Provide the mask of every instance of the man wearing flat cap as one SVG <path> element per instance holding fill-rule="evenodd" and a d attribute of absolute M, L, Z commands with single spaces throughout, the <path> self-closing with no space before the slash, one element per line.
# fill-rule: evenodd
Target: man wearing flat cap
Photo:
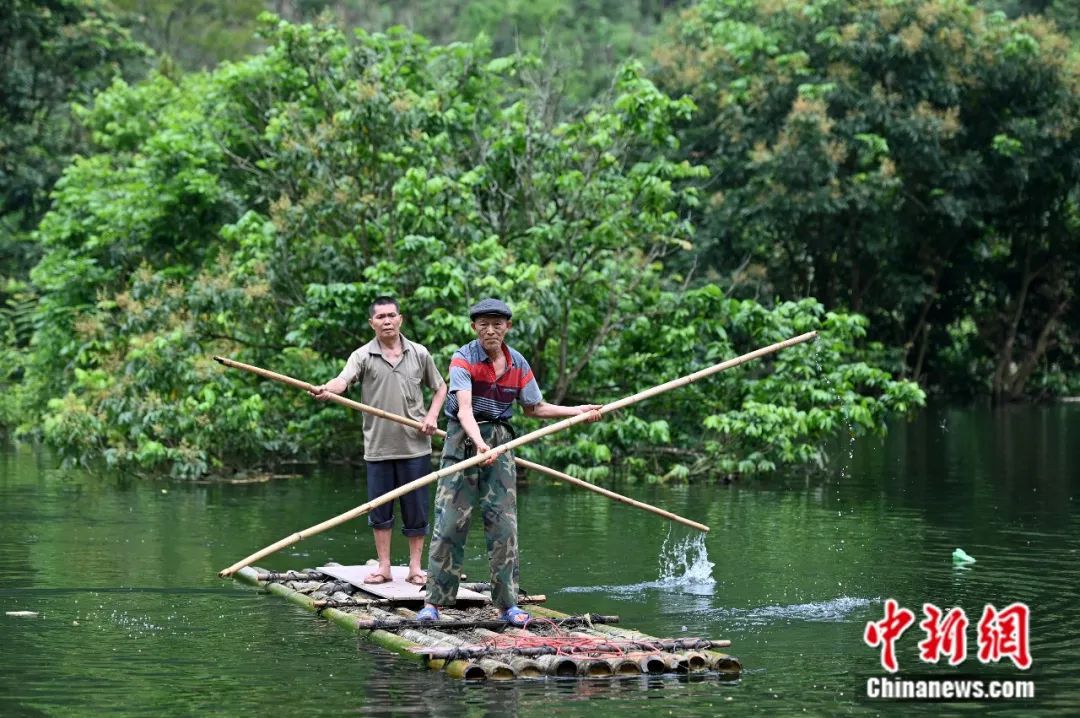
<path fill-rule="evenodd" d="M 441 466 L 447 467 L 509 441 L 515 436 L 510 424 L 515 400 L 521 404 L 527 417 L 562 418 L 593 412 L 592 422 L 600 419 L 599 405 L 560 406 L 545 402 L 527 359 L 503 341 L 512 326 L 512 310 L 499 299 L 486 298 L 470 309 L 471 326 L 477 338 L 456 351 L 450 365 L 449 395 L 444 409 L 448 420 Z M 516 605 L 518 556 L 516 502 L 516 471 L 512 453 L 506 450 L 484 463 L 440 478 L 435 499 L 435 526 L 430 550 L 425 608 L 416 616 L 421 620 L 438 620 L 438 607 L 454 605 L 460 580 L 465 544 L 473 508 L 479 502 L 485 529 L 491 572 L 491 596 L 503 619 L 517 626 L 526 625 L 530 616 Z"/>

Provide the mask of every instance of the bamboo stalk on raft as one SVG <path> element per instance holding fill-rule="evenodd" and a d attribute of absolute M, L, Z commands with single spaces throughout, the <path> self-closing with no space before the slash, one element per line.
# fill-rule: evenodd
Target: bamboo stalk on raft
<path fill-rule="evenodd" d="M 514 461 L 520 467 L 542 473 L 617 501 L 655 514 L 703 532 L 709 532 L 709 527 L 660 508 L 625 496 L 574 477 L 559 471 L 515 456 Z M 215 355 L 214 360 L 225 366 L 242 370 L 310 392 L 314 392 L 315 386 L 301 380 L 258 367 Z M 328 400 L 353 409 L 417 429 L 421 429 L 421 422 L 399 415 L 328 392 Z M 436 429 L 436 435 L 446 438 L 446 431 Z"/>
<path fill-rule="evenodd" d="M 589 420 L 591 411 L 561 420 L 470 458 L 434 472 L 388 492 L 351 510 L 282 539 L 219 572 L 219 576 L 227 577 L 256 561 L 302 540 L 353 519 L 420 487 L 463 469 L 478 465 L 502 453 L 532 442 Z M 598 411 L 602 414 L 610 413 L 673 389 L 681 387 L 716 373 L 781 350 L 817 338 L 817 331 L 811 331 L 748 353 L 602 406 Z"/>

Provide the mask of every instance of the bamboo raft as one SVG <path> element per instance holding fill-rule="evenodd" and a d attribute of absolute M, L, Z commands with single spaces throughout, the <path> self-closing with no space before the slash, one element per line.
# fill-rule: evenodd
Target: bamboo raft
<path fill-rule="evenodd" d="M 491 603 L 487 584 L 463 584 L 462 588 L 481 593 L 479 600 L 459 600 L 457 607 L 440 609 L 440 621 L 424 623 L 415 620 L 415 611 L 422 606 L 422 597 L 386 597 L 375 592 L 377 587 L 363 588 L 312 569 L 274 573 L 246 566 L 234 575 L 237 579 L 283 597 L 357 634 L 362 638 L 427 667 L 464 680 L 502 680 L 548 678 L 627 677 L 645 674 L 710 674 L 722 680 L 737 680 L 742 672 L 739 659 L 714 649 L 729 646 L 729 641 L 694 638 L 662 639 L 612 625 L 619 617 L 594 615 L 572 616 L 539 605 L 545 596 L 523 596 L 519 603 L 526 604 L 533 618 L 525 628 L 515 628 L 498 619 L 498 611 Z"/>

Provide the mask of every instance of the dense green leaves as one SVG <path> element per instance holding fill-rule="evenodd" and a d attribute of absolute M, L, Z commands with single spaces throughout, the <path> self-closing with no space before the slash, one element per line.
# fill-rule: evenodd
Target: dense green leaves
<path fill-rule="evenodd" d="M 221 61 L 237 59 L 257 49 L 259 45 L 255 32 L 257 16 L 272 4 L 261 0 L 230 0 L 226 2 L 201 2 L 197 0 L 109 0 L 122 21 L 131 31 L 135 38 L 153 48 L 170 63 L 174 62 L 186 69 L 202 69 L 215 66 Z M 304 1 L 289 4 L 305 5 Z"/>
<path fill-rule="evenodd" d="M 516 310 L 511 342 L 531 358 L 548 400 L 567 403 L 612 399 L 809 328 L 826 328 L 821 370 L 807 368 L 814 354 L 802 349 L 734 377 L 648 406 L 544 446 L 541 455 L 569 463 L 582 475 L 599 476 L 618 466 L 676 479 L 707 472 L 746 473 L 821 461 L 820 442 L 839 428 L 877 431 L 886 412 L 903 411 L 921 402 L 921 391 L 863 363 L 876 357 L 860 348 L 861 319 L 827 314 L 813 301 L 766 309 L 757 303 L 728 299 L 712 284 L 687 292 L 664 264 L 691 251 L 700 166 L 667 158 L 678 142 L 672 127 L 692 116 L 694 104 L 662 94 L 633 62 L 620 68 L 609 93 L 576 118 L 559 120 L 528 56 L 492 59 L 484 44 L 435 47 L 406 31 L 348 39 L 331 28 L 292 25 L 267 18 L 267 50 L 242 62 L 177 80 L 159 74 L 134 87 L 117 82 L 81 115 L 101 152 L 76 160 L 57 187 L 54 207 L 38 231 L 46 254 L 32 276 L 43 292 L 33 358 L 20 391 L 24 432 L 39 431 L 73 461 L 103 459 L 116 467 L 191 476 L 267 465 L 284 457 L 358 456 L 359 420 L 338 408 L 313 403 L 301 392 L 222 370 L 210 358 L 221 353 L 315 382 L 333 377 L 350 350 L 367 340 L 366 306 L 379 293 L 402 297 L 406 335 L 429 345 L 444 368 L 453 349 L 469 339 L 465 307 L 485 294 L 505 297 Z"/>
<path fill-rule="evenodd" d="M 608 389 L 611 398 L 699 371 L 736 355 L 815 329 L 821 332 L 817 340 L 707 378 L 653 399 L 631 410 L 634 415 L 598 425 L 590 442 L 580 442 L 568 458 L 586 467 L 601 455 L 613 455 L 617 470 L 628 476 L 660 476 L 671 479 L 700 475 L 761 474 L 785 465 L 825 466 L 827 438 L 842 434 L 854 436 L 883 432 L 885 417 L 923 405 L 924 395 L 913 383 L 896 381 L 874 364 L 882 355 L 881 346 L 864 345 L 865 319 L 828 312 L 812 300 L 782 304 L 770 310 L 753 301 L 727 298 L 712 284 L 690 292 L 663 295 L 657 315 L 631 323 L 612 347 L 596 358 L 595 366 L 622 365 L 625 379 Z M 592 469 L 588 475 L 604 475 L 608 469 Z"/>
<path fill-rule="evenodd" d="M 1080 174 L 1080 72 L 1067 40 L 1033 17 L 1011 23 L 1001 14 L 984 14 L 961 0 L 880 0 L 752 3 L 739 0 L 707 0 L 686 13 L 657 53 L 661 86 L 670 92 L 691 94 L 702 108 L 683 132 L 685 155 L 706 163 L 713 172 L 702 221 L 707 264 L 721 274 L 740 266 L 732 278 L 743 294 L 813 298 L 870 316 L 873 337 L 901 350 L 897 363 L 902 370 L 945 394 L 992 393 L 1000 400 L 1045 392 L 1058 376 L 1076 373 L 1080 319 L 1074 289 L 1080 279 L 1080 239 L 1075 222 Z"/>
<path fill-rule="evenodd" d="M 653 34 L 665 15 L 674 14 L 678 8 L 690 4 L 689 0 L 645 0 L 641 2 L 623 2 L 619 0 L 533 0 L 529 2 L 498 0 L 294 0 L 288 3 L 265 0 L 235 0 L 225 3 L 208 3 L 189 0 L 111 0 L 136 37 L 188 70 L 212 68 L 223 61 L 236 60 L 261 48 L 255 32 L 260 11 L 271 10 L 292 23 L 319 22 L 343 28 L 361 27 L 370 32 L 385 32 L 399 25 L 440 45 L 486 38 L 499 62 L 520 51 L 543 56 L 553 91 L 566 97 L 568 106 L 579 107 L 610 87 L 613 71 L 629 57 L 646 55 Z"/>
<path fill-rule="evenodd" d="M 49 190 L 74 151 L 81 147 L 81 136 L 70 120 L 69 103 L 86 100 L 144 56 L 146 49 L 135 43 L 101 3 L 70 0 L 35 1 L 13 0 L 0 5 L 0 150 L 0 252 L 6 267 L 13 236 L 34 226 L 44 211 Z"/>
<path fill-rule="evenodd" d="M 48 207 L 50 189 L 74 154 L 86 147 L 88 139 L 72 116 L 71 103 L 87 101 L 116 77 L 137 75 L 148 50 L 134 42 L 101 2 L 66 0 L 35 1 L 15 0 L 0 4 L 0 211 L 0 387 L 21 381 L 28 348 L 36 324 L 34 310 L 38 290 L 26 279 L 30 268 L 41 256 L 40 250 L 30 236 Z M 0 424 L 12 424 L 21 413 L 19 397 L 3 391 L 0 395 Z"/>

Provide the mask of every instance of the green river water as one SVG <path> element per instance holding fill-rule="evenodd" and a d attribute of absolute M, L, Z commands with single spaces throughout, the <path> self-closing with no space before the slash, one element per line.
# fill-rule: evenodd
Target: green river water
<path fill-rule="evenodd" d="M 1076 597 L 1080 589 L 1080 404 L 998 410 L 933 408 L 893 426 L 888 438 L 841 442 L 828 473 L 683 486 L 613 485 L 615 490 L 710 525 L 704 540 L 655 516 L 533 475 L 518 493 L 523 586 L 563 612 L 619 614 L 623 624 L 657 636 L 727 638 L 745 667 L 741 680 L 729 684 L 707 676 L 466 683 L 426 671 L 278 598 L 216 576 L 219 570 L 264 545 L 364 502 L 364 472 L 331 471 L 257 484 L 197 484 L 96 476 L 58 469 L 50 455 L 21 446 L 0 445 L 0 716 L 420 715 L 455 716 L 980 715 L 1080 715 L 1080 609 Z M 957 702 L 880 701 L 867 698 L 867 680 L 884 676 L 879 650 L 864 643 L 866 622 L 882 620 L 888 597 L 916 613 L 916 623 L 895 643 L 901 678 L 1031 681 L 1035 698 Z M 1001 609 L 1015 601 L 1029 605 L 1031 668 L 1023 672 L 1009 660 L 979 662 L 976 624 L 986 603 Z M 362 520 L 314 537 L 259 563 L 270 569 L 313 567 L 327 560 L 357 564 L 374 555 L 371 534 Z M 969 618 L 967 660 L 958 666 L 920 662 L 922 604 L 963 608 Z M 465 560 L 471 581 L 486 578 L 482 530 L 476 525 Z M 960 546 L 978 562 L 955 568 L 950 555 Z M 405 542 L 395 536 L 394 562 L 405 561 Z"/>

